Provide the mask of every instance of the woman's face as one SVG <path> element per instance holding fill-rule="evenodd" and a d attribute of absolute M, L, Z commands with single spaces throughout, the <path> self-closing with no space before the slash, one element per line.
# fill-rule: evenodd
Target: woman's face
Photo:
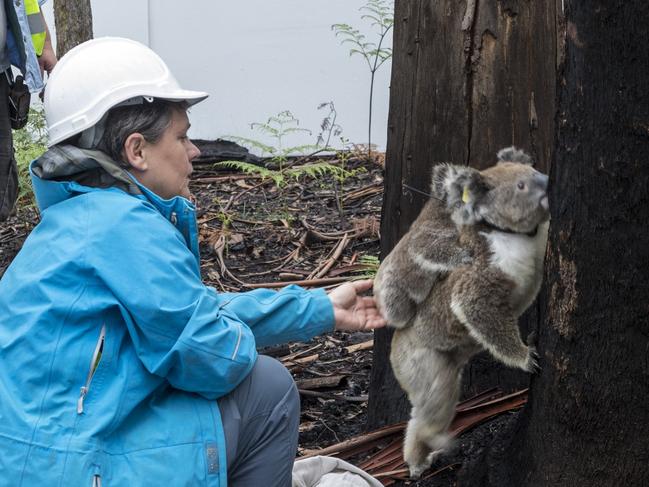
<path fill-rule="evenodd" d="M 187 132 L 190 126 L 187 114 L 184 110 L 173 110 L 171 121 L 161 138 L 155 144 L 141 139 L 140 159 L 137 164 L 132 163 L 132 172 L 138 180 L 142 184 L 162 198 L 167 199 L 177 196 L 190 197 L 190 192 L 188 187 L 192 166 L 191 161 L 200 155 L 200 150 L 187 138 Z"/>

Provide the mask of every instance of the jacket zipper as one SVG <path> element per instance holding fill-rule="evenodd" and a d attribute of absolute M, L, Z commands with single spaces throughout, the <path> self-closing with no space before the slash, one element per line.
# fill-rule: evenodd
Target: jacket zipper
<path fill-rule="evenodd" d="M 241 324 L 237 323 L 238 327 L 238 335 L 237 340 L 234 351 L 232 355 L 231 360 L 235 359 L 238 353 L 240 346 L 242 338 L 242 334 L 243 332 Z"/>
<path fill-rule="evenodd" d="M 90 364 L 85 384 L 80 389 L 80 395 L 77 404 L 77 413 L 81 415 L 84 411 L 84 400 L 89 390 L 91 382 L 103 351 L 106 329 L 105 324 L 103 324 L 100 333 Z"/>

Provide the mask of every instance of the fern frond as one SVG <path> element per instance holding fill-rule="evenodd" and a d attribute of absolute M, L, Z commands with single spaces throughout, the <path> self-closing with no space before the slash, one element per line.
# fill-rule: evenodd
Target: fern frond
<path fill-rule="evenodd" d="M 338 165 L 335 165 L 324 161 L 317 162 L 300 166 L 295 166 L 290 168 L 285 171 L 289 176 L 295 179 L 298 179 L 302 176 L 306 176 L 315 179 L 328 175 L 331 175 L 338 178 L 345 178 L 350 177 L 353 173 Z"/>
<path fill-rule="evenodd" d="M 219 167 L 233 169 L 249 174 L 259 175 L 263 178 L 268 178 L 272 177 L 273 170 L 260 166 L 246 162 L 231 160 L 218 162 L 213 164 L 214 167 Z"/>
<path fill-rule="evenodd" d="M 306 133 L 310 135 L 312 133 L 311 130 L 305 128 L 297 127 L 289 127 L 291 128 L 287 128 L 282 131 L 282 135 L 285 135 L 295 133 Z"/>
<path fill-rule="evenodd" d="M 269 145 L 264 144 L 261 142 L 254 139 L 244 137 L 236 136 L 222 136 L 223 139 L 239 143 L 249 149 L 258 149 L 264 153 L 273 155 L 276 152 L 275 148 Z"/>
<path fill-rule="evenodd" d="M 282 151 L 284 155 L 288 156 L 294 154 L 301 154 L 318 150 L 322 147 L 316 144 L 302 144 L 304 145 L 299 145 L 286 148 Z"/>

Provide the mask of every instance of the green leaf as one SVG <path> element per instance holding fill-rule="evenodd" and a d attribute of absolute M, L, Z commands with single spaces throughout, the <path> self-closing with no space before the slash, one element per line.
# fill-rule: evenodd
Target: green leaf
<path fill-rule="evenodd" d="M 223 140 L 228 140 L 239 143 L 249 149 L 253 148 L 258 149 L 264 153 L 269 154 L 275 154 L 275 148 L 269 145 L 263 143 L 254 139 L 244 137 L 234 136 L 223 136 Z"/>

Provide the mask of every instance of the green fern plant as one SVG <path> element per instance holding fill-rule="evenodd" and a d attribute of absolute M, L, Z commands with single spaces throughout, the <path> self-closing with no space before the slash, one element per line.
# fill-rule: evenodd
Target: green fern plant
<path fill-rule="evenodd" d="M 234 169 L 249 174 L 257 175 L 264 179 L 271 179 L 278 188 L 284 188 L 289 180 L 298 180 L 302 177 L 308 177 L 313 179 L 317 179 L 330 175 L 336 178 L 348 178 L 356 173 L 353 171 L 349 171 L 339 166 L 323 161 L 280 169 L 271 169 L 240 161 L 223 161 L 215 164 L 216 166 Z"/>
<path fill-rule="evenodd" d="M 286 146 L 286 140 L 287 136 L 298 133 L 306 133 L 310 135 L 311 131 L 307 129 L 299 127 L 299 121 L 290 111 L 286 110 L 272 116 L 265 122 L 254 122 L 249 125 L 252 129 L 268 136 L 275 141 L 274 145 L 265 144 L 256 139 L 236 136 L 226 136 L 225 138 L 241 144 L 250 149 L 257 149 L 263 155 L 269 156 L 270 162 L 282 170 L 290 155 L 303 153 L 319 149 L 317 145 L 309 144 L 290 146 Z"/>
<path fill-rule="evenodd" d="M 358 261 L 362 268 L 354 272 L 359 273 L 358 278 L 367 279 L 373 279 L 378 271 L 380 265 L 380 261 L 378 257 L 373 255 L 366 254 L 361 256 Z"/>
<path fill-rule="evenodd" d="M 261 166 L 241 161 L 224 161 L 213 164 L 214 166 L 238 170 L 248 174 L 258 175 L 263 179 L 271 179 L 278 188 L 283 188 L 291 179 L 296 181 L 303 177 L 317 179 L 330 175 L 340 181 L 354 175 L 357 171 L 349 171 L 343 166 L 333 164 L 323 161 L 301 165 L 292 165 L 287 164 L 289 156 L 298 153 L 311 152 L 304 159 L 311 157 L 319 152 L 335 150 L 329 145 L 332 136 L 339 136 L 342 132 L 342 127 L 336 123 L 337 114 L 333 102 L 319 104 L 319 110 L 328 106 L 329 112 L 321 124 L 321 131 L 315 144 L 307 144 L 287 146 L 284 139 L 289 135 L 301 132 L 311 134 L 310 130 L 299 127 L 299 120 L 289 111 L 283 111 L 276 115 L 271 117 L 264 123 L 252 123 L 251 127 L 275 139 L 275 145 L 272 146 L 250 138 L 229 136 L 228 139 L 238 142 L 250 149 L 258 149 L 264 154 L 270 155 L 270 161 L 275 168 Z"/>
<path fill-rule="evenodd" d="M 241 161 L 227 160 L 229 161 L 222 161 L 214 164 L 214 167 L 223 168 L 234 169 L 242 172 L 248 174 L 260 176 L 263 179 L 272 179 L 275 184 L 278 188 L 285 186 L 286 182 L 286 178 L 281 170 L 275 170 L 249 163 Z"/>
<path fill-rule="evenodd" d="M 371 27 L 377 29 L 378 40 L 374 42 L 368 41 L 365 35 L 358 29 L 348 24 L 341 23 L 331 25 L 336 36 L 341 38 L 341 45 L 350 44 L 349 56 L 360 55 L 366 62 L 370 72 L 369 104 L 368 115 L 368 159 L 371 159 L 371 139 L 372 117 L 374 86 L 376 73 L 383 63 L 392 57 L 392 48 L 382 46 L 394 23 L 393 3 L 386 0 L 369 0 L 366 4 L 360 8 L 362 20 L 369 21 Z"/>
<path fill-rule="evenodd" d="M 329 112 L 322 121 L 316 143 L 290 146 L 285 145 L 285 139 L 287 135 L 303 132 L 311 134 L 311 130 L 299 128 L 299 121 L 288 111 L 284 111 L 268 119 L 267 123 L 252 123 L 252 127 L 275 139 L 275 147 L 254 139 L 241 137 L 226 137 L 251 149 L 256 149 L 271 156 L 270 161 L 274 167 L 265 167 L 245 162 L 232 160 L 215 163 L 214 167 L 232 169 L 260 177 L 264 180 L 271 180 L 280 191 L 280 198 L 282 198 L 282 190 L 291 181 L 299 181 L 302 177 L 317 180 L 330 176 L 333 180 L 334 189 L 339 210 L 342 217 L 342 195 L 339 188 L 345 180 L 365 170 L 364 168 L 351 170 L 347 169 L 348 151 L 337 151 L 330 146 L 331 138 L 339 136 L 345 146 L 346 140 L 342 135 L 342 127 L 336 122 L 337 114 L 333 102 L 319 104 L 319 109 L 329 108 Z M 334 164 L 322 160 L 312 163 L 298 164 L 324 151 L 335 152 L 340 164 Z M 308 155 L 289 162 L 289 155 L 308 152 Z M 283 213 L 290 214 L 285 200 Z M 291 218 L 281 218 L 289 223 Z"/>
<path fill-rule="evenodd" d="M 28 121 L 24 128 L 13 131 L 13 142 L 18 173 L 19 191 L 17 201 L 17 206 L 22 207 L 28 207 L 33 206 L 35 202 L 29 169 L 30 162 L 41 156 L 47 149 L 47 132 L 44 111 L 43 107 L 32 107 L 30 110 Z"/>

